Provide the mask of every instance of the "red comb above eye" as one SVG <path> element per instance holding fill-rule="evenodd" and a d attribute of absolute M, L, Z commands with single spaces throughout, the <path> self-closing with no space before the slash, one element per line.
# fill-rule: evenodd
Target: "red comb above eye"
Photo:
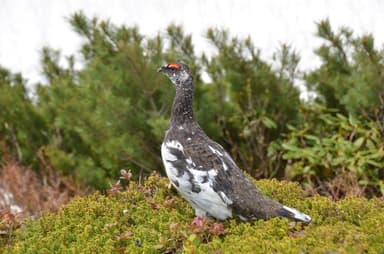
<path fill-rule="evenodd" d="M 180 69 L 181 68 L 180 64 L 174 63 L 169 63 L 167 67 L 170 68 Z"/>

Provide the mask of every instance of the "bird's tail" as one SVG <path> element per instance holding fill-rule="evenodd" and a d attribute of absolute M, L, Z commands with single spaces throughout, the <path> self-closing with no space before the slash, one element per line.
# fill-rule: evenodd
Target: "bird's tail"
<path fill-rule="evenodd" d="M 311 217 L 293 208 L 287 207 L 288 206 L 283 206 L 277 210 L 277 212 L 278 216 L 305 223 L 310 223 L 312 219 Z"/>

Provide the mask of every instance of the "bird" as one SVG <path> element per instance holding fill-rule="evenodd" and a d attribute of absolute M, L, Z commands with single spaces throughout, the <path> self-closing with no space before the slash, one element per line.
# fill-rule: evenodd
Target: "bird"
<path fill-rule="evenodd" d="M 166 173 L 171 183 L 181 195 L 194 208 L 196 217 L 204 217 L 225 220 L 236 216 L 243 221 L 262 219 L 266 220 L 276 217 L 280 217 L 305 223 L 311 222 L 311 217 L 293 208 L 288 207 L 264 195 L 257 187 L 242 171 L 224 148 L 219 144 L 209 138 L 194 118 L 193 107 L 194 79 L 189 67 L 183 62 L 170 62 L 157 70 L 168 77 L 175 87 L 176 92 L 173 102 L 169 126 L 165 133 L 164 139 L 161 148 L 161 155 Z"/>

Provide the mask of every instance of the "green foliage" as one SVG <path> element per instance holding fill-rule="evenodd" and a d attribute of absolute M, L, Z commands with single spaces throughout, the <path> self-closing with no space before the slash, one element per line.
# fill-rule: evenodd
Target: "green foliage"
<path fill-rule="evenodd" d="M 312 106 L 308 108 L 303 108 L 303 115 L 307 118 L 303 122 L 302 126 L 290 127 L 290 131 L 285 140 L 281 143 L 281 148 L 284 153 L 283 158 L 289 161 L 286 168 L 286 176 L 288 179 L 299 180 L 310 186 L 318 186 L 321 193 L 330 194 L 336 198 L 344 195 L 349 192 L 351 193 L 360 194 L 364 191 L 368 194 L 375 194 L 379 193 L 384 194 L 384 157 L 383 136 L 375 122 L 368 122 L 352 116 L 346 117 L 338 113 L 327 110 L 319 106 Z"/>
<path fill-rule="evenodd" d="M 355 37 L 350 30 L 343 28 L 335 33 L 326 19 L 318 24 L 318 36 L 326 41 L 316 52 L 324 62 L 319 68 L 304 75 L 307 87 L 318 94 L 318 101 L 330 107 L 339 109 L 341 114 L 350 113 L 365 132 L 352 135 L 353 130 L 335 130 L 345 125 L 346 118 L 341 116 L 327 121 L 340 121 L 332 128 L 319 118 L 310 118 L 299 109 L 302 105 L 296 83 L 302 76 L 297 67 L 300 59 L 297 53 L 284 43 L 274 56 L 272 63 L 266 62 L 249 38 L 232 38 L 226 30 L 208 29 L 206 36 L 214 52 L 210 57 L 196 55 L 191 35 L 185 34 L 181 26 L 170 25 L 164 33 L 151 37 L 142 35 L 137 27 L 115 26 L 107 20 L 91 19 L 79 11 L 68 18 L 70 25 L 83 41 L 78 57 L 67 55 L 64 67 L 60 52 L 47 48 L 41 50 L 41 66 L 45 79 L 44 84 L 39 84 L 33 100 L 27 96 L 25 82 L 20 75 L 13 75 L 4 69 L 0 69 L 0 154 L 2 158 L 9 156 L 27 165 L 52 167 L 67 175 L 76 176 L 79 181 L 100 189 L 105 188 L 110 180 L 117 178 L 119 169 L 130 168 L 137 179 L 155 170 L 162 168 L 159 148 L 169 121 L 174 89 L 168 80 L 157 73 L 158 67 L 169 61 L 182 60 L 190 66 L 195 78 L 195 91 L 194 106 L 197 120 L 210 137 L 222 144 L 231 154 L 242 169 L 257 178 L 285 177 L 304 180 L 317 186 L 330 184 L 340 172 L 346 172 L 361 186 L 366 186 L 376 192 L 383 191 L 381 144 L 377 138 L 367 150 L 369 136 L 372 131 L 379 139 L 384 133 L 383 73 L 383 53 L 375 48 L 372 36 Z M 306 145 L 295 144 L 294 159 L 288 151 L 283 160 L 282 155 L 289 148 L 279 146 L 280 140 L 285 134 L 300 142 L 300 129 L 306 129 Z M 318 156 L 318 150 L 332 150 L 329 162 Z M 362 147 L 355 149 L 350 146 L 351 142 L 362 142 Z M 202 80 L 202 75 L 208 76 L 209 82 Z M 352 158 L 355 151 L 361 151 L 356 158 Z M 285 170 L 286 163 L 290 161 L 289 169 Z M 323 136 L 327 131 L 331 131 L 327 138 Z M 348 155 L 340 155 L 338 151 L 343 151 Z M 335 168 L 335 173 L 326 173 Z"/>
<path fill-rule="evenodd" d="M 158 67 L 169 61 L 182 60 L 189 65 L 194 74 L 196 90 L 194 104 L 197 118 L 208 135 L 221 143 L 235 156 L 241 167 L 253 175 L 268 177 L 275 175 L 282 167 L 266 156 L 268 142 L 277 139 L 285 129 L 285 123 L 294 123 L 297 118 L 297 107 L 300 103 L 298 90 L 293 86 L 298 56 L 284 45 L 277 57 L 277 71 L 262 59 L 250 40 L 229 39 L 228 32 L 209 30 L 207 36 L 218 52 L 209 59 L 204 56 L 200 58 L 195 55 L 191 36 L 185 34 L 180 26 L 170 25 L 163 36 L 145 37 L 135 27 L 115 26 L 108 21 L 87 18 L 80 12 L 71 16 L 68 20 L 73 29 L 84 41 L 80 52 L 83 67 L 79 70 L 75 67 L 79 61 L 73 56 L 66 57 L 67 63 L 65 67 L 60 64 L 62 57 L 60 52 L 47 48 L 42 49 L 41 65 L 46 82 L 38 85 L 35 98 L 36 103 L 32 103 L 25 96 L 25 106 L 25 115 L 34 118 L 41 117 L 41 123 L 36 123 L 24 118 L 6 120 L 11 124 L 25 123 L 25 135 L 35 137 L 32 142 L 13 143 L 15 147 L 26 150 L 29 156 L 17 157 L 26 164 L 30 164 L 34 155 L 39 153 L 49 159 L 44 161 L 64 173 L 77 176 L 80 181 L 98 188 L 105 188 L 109 180 L 117 177 L 119 169 L 128 168 L 133 170 L 135 177 L 147 175 L 156 168 L 162 168 L 159 148 L 169 121 L 174 89 L 167 79 L 157 73 Z M 205 85 L 200 76 L 205 68 L 212 81 Z M 12 133 L 6 132 L 6 139 L 12 140 Z M 10 89 L 25 89 L 22 84 Z M 9 102 L 3 106 L 12 111 Z"/>
<path fill-rule="evenodd" d="M 384 81 L 384 49 L 379 50 L 375 47 L 374 38 L 370 35 L 354 36 L 351 30 L 344 27 L 336 32 L 332 30 L 329 20 L 323 20 L 317 24 L 317 35 L 325 41 L 321 47 L 316 50 L 316 54 L 320 57 L 323 62 L 321 66 L 308 74 L 306 78 L 309 88 L 317 92 L 323 102 L 330 108 L 337 108 L 343 112 L 348 112 L 354 114 L 363 114 L 378 119 L 382 119 L 384 112 L 384 90 L 382 89 Z"/>
<path fill-rule="evenodd" d="M 262 177 L 273 177 L 283 168 L 277 166 L 276 160 L 267 160 L 267 145 L 285 131 L 287 123 L 295 123 L 298 117 L 299 91 L 293 83 L 297 75 L 296 69 L 299 59 L 298 55 L 286 45 L 282 45 L 281 49 L 276 55 L 277 70 L 273 69 L 272 65 L 262 60 L 260 54 L 249 38 L 244 39 L 230 38 L 227 31 L 209 29 L 207 33 L 208 38 L 217 53 L 208 59 L 204 55 L 202 59 L 212 83 L 207 86 L 198 107 L 198 115 L 202 120 L 203 127 L 210 133 L 212 133 L 214 138 L 227 146 L 241 167 L 253 176 Z M 215 118 L 216 122 L 208 121 Z"/>
<path fill-rule="evenodd" d="M 145 38 L 139 33 L 137 28 L 116 27 L 108 22 L 95 19 L 89 20 L 81 13 L 76 13 L 69 20 L 73 28 L 85 40 L 81 50 L 85 65 L 82 71 L 75 71 L 73 57 L 68 59 L 68 68 L 59 67 L 59 53 L 49 49 L 44 49 L 42 65 L 49 84 L 38 86 L 38 99 L 37 108 L 51 124 L 48 129 L 49 143 L 45 150 L 53 166 L 68 174 L 74 174 L 84 182 L 97 187 L 105 187 L 109 179 L 116 178 L 119 168 L 132 168 L 137 176 L 150 173 L 155 167 L 160 167 L 159 147 L 168 123 L 173 94 L 173 90 L 163 77 L 157 74 L 157 68 L 166 61 L 185 51 L 192 59 L 193 53 L 190 36 L 185 36 L 180 27 L 169 26 L 167 38 Z M 172 44 L 172 49 L 167 49 L 163 46 L 166 42 Z"/>
<path fill-rule="evenodd" d="M 262 191 L 280 201 L 304 211 L 313 217 L 313 222 L 307 226 L 277 218 L 267 221 L 241 222 L 235 219 L 223 222 L 208 221 L 200 219 L 193 219 L 193 212 L 190 206 L 171 189 L 167 179 L 152 175 L 141 185 L 130 182 L 125 192 L 113 192 L 108 196 L 97 194 L 84 198 L 78 198 L 55 214 L 48 214 L 37 220 L 29 220 L 23 228 L 17 230 L 13 246 L 6 248 L 4 253 L 255 253 L 331 253 L 380 253 L 384 251 L 382 222 L 384 218 L 384 204 L 382 200 L 350 197 L 338 202 L 332 202 L 328 198 L 317 196 L 306 199 L 297 184 L 267 180 L 255 181 Z"/>
<path fill-rule="evenodd" d="M 6 156 L 10 156 L 12 159 L 29 161 L 29 163 L 33 163 L 35 159 L 36 153 L 35 151 L 47 140 L 44 132 L 45 128 L 45 124 L 41 116 L 38 114 L 33 106 L 31 99 L 28 97 L 25 85 L 25 81 L 20 74 L 13 75 L 5 69 L 0 66 L 0 153 L 0 158 L 4 158 Z"/>

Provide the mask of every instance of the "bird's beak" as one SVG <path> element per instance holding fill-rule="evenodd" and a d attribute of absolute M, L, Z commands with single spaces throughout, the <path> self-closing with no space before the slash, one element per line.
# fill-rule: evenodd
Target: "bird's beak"
<path fill-rule="evenodd" d="M 158 71 L 159 72 L 164 72 L 164 71 L 167 67 L 168 66 L 163 66 L 159 68 Z"/>

